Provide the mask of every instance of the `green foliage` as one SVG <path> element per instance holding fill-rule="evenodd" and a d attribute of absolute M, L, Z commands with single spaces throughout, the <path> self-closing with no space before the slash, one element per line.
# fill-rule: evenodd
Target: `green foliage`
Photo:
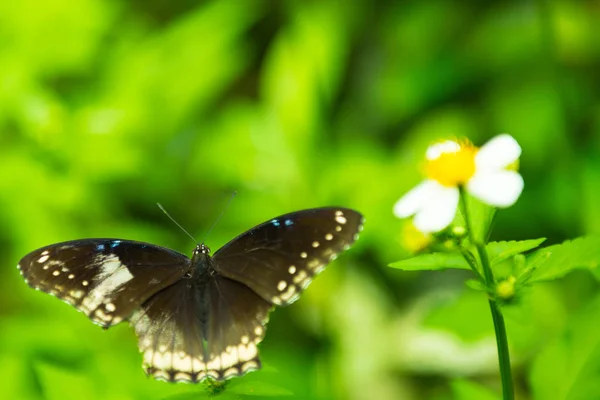
<path fill-rule="evenodd" d="M 494 265 L 501 263 L 501 262 L 517 255 L 536 248 L 547 239 L 541 237 L 540 239 L 536 239 L 520 241 L 514 241 L 492 242 L 486 246 L 491 264 Z"/>
<path fill-rule="evenodd" d="M 228 388 L 228 392 L 240 395 L 270 397 L 285 397 L 294 395 L 291 391 L 268 382 L 263 382 L 257 381 L 251 382 L 246 380 L 234 383 Z"/>
<path fill-rule="evenodd" d="M 529 282 L 545 281 L 559 278 L 576 268 L 586 268 L 591 270 L 598 276 L 597 268 L 600 263 L 600 237 L 596 236 L 589 236 L 580 238 L 557 245 L 550 246 L 539 250 L 533 253 L 528 257 L 526 270 L 522 273 L 530 275 Z"/>
<path fill-rule="evenodd" d="M 504 307 L 518 383 L 530 377 L 531 387 L 519 387 L 519 398 L 545 400 L 557 393 L 568 399 L 597 397 L 596 302 L 599 274 L 596 236 L 600 231 L 600 181 L 599 130 L 597 10 L 588 1 L 459 3 L 446 0 L 397 2 L 240 0 L 115 2 L 96 0 L 0 1 L 0 283 L 0 394 L 2 398 L 27 400 L 84 398 L 116 400 L 201 399 L 212 395 L 201 385 L 170 385 L 145 378 L 135 336 L 126 324 L 103 331 L 67 305 L 26 287 L 14 266 L 25 253 L 49 243 L 85 237 L 117 237 L 148 241 L 189 253 L 191 244 L 154 205 L 158 202 L 213 251 L 243 230 L 283 212 L 333 203 L 358 209 L 366 215 L 366 228 L 356 246 L 324 271 L 295 305 L 272 312 L 265 341 L 259 346 L 265 369 L 233 380 L 214 398 L 397 399 L 486 398 L 498 385 L 493 333 L 485 299 L 497 288 L 484 286 L 458 252 L 439 252 L 406 259 L 399 236 L 402 223 L 391 215 L 393 202 L 420 180 L 423 151 L 433 140 L 466 136 L 479 145 L 500 132 L 510 132 L 524 148 L 520 168 L 526 187 L 517 205 L 497 212 L 469 198 L 476 240 L 485 241 L 498 279 L 518 274 L 516 302 Z M 240 193 L 209 238 L 204 237 L 233 190 Z M 452 249 L 463 243 L 476 262 L 480 260 L 469 238 L 454 238 Z M 537 237 L 546 237 L 550 246 L 534 250 L 542 242 Z M 403 274 L 396 269 L 435 272 Z M 465 357 L 475 343 L 477 357 Z M 454 222 L 464 227 L 460 212 Z M 458 373 L 469 380 L 455 381 Z"/>
<path fill-rule="evenodd" d="M 430 328 L 435 328 L 441 331 L 451 332 L 465 342 L 471 344 L 488 337 L 491 331 L 491 322 L 488 311 L 488 305 L 486 301 L 486 296 L 481 293 L 465 290 L 456 298 L 447 299 L 443 302 L 438 303 L 431 310 L 424 320 L 424 325 Z"/>
<path fill-rule="evenodd" d="M 389 266 L 393 268 L 410 271 L 425 270 L 437 270 L 453 268 L 458 269 L 469 269 L 469 265 L 461 253 L 456 252 L 439 252 L 419 255 L 403 260 L 392 263 Z M 542 238 L 522 241 L 491 242 L 485 245 L 492 265 L 496 265 L 512 257 L 537 247 L 546 239 Z M 472 247 L 468 250 L 473 254 L 476 250 Z"/>
<path fill-rule="evenodd" d="M 474 241 L 481 243 L 486 243 L 488 240 L 490 231 L 492 227 L 496 213 L 496 209 L 488 205 L 469 195 L 466 195 L 467 209 L 468 207 L 472 232 L 471 235 Z M 457 215 L 456 220 L 459 226 L 466 226 L 464 218 L 464 210 L 462 210 Z"/>
<path fill-rule="evenodd" d="M 479 384 L 470 381 L 464 380 L 456 380 L 452 382 L 452 388 L 454 395 L 454 400 L 499 400 L 501 397 L 487 388 Z"/>
<path fill-rule="evenodd" d="M 460 269 L 469 269 L 468 264 L 460 253 L 445 253 L 437 252 L 439 253 L 425 254 L 399 261 L 389 264 L 390 267 L 408 271 L 431 270 L 437 270 L 453 268 Z"/>
<path fill-rule="evenodd" d="M 572 317 L 565 332 L 548 345 L 535 359 L 531 370 L 530 379 L 535 398 L 543 399 L 548 398 L 559 400 L 579 400 L 596 398 L 600 397 L 600 386 L 598 382 L 598 376 L 600 372 L 600 329 L 597 322 L 600 317 L 600 297 L 597 296 L 582 310 Z"/>
<path fill-rule="evenodd" d="M 47 363 L 39 362 L 35 366 L 41 385 L 44 399 L 53 400 L 75 400 L 84 398 L 88 398 L 94 400 L 103 398 L 103 390 L 95 384 L 92 378 L 86 374 L 62 369 Z"/>

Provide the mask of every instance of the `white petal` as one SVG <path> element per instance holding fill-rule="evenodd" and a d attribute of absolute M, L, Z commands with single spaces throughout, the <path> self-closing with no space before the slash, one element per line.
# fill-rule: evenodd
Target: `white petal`
<path fill-rule="evenodd" d="M 431 180 L 427 180 L 422 182 L 408 192 L 394 204 L 393 214 L 399 218 L 405 218 L 415 214 L 420 210 L 427 198 L 432 197 L 432 193 L 435 193 L 437 182 Z"/>
<path fill-rule="evenodd" d="M 480 148 L 475 157 L 476 169 L 494 169 L 496 170 L 504 168 L 518 159 L 521 153 L 521 148 L 515 139 L 508 134 L 502 134 L 495 137 L 490 140 Z"/>
<path fill-rule="evenodd" d="M 447 153 L 454 153 L 460 151 L 460 146 L 456 141 L 446 140 L 448 141 L 440 142 L 436 143 L 429 146 L 426 151 L 426 160 L 433 160 L 439 158 L 442 154 Z"/>
<path fill-rule="evenodd" d="M 504 170 L 493 171 L 477 173 L 470 179 L 467 185 L 467 189 L 471 194 L 487 204 L 498 207 L 508 207 L 514 204 L 522 192 L 524 185 L 521 175 L 514 171 Z"/>
<path fill-rule="evenodd" d="M 416 228 L 422 232 L 427 233 L 440 231 L 445 228 L 451 223 L 455 216 L 459 198 L 459 190 L 455 187 L 446 187 L 436 183 L 436 189 L 432 191 L 415 216 L 413 223 Z"/>

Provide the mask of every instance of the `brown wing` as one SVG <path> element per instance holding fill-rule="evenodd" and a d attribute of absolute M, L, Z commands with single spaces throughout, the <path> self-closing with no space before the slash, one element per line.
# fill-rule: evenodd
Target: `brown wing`
<path fill-rule="evenodd" d="M 140 351 L 143 353 L 143 364 L 147 373 L 160 380 L 197 382 L 203 380 L 206 376 L 206 353 L 204 347 L 205 336 L 203 328 L 205 317 L 205 291 L 191 279 L 183 279 L 154 295 L 133 314 L 130 321 L 138 337 Z"/>
<path fill-rule="evenodd" d="M 305 210 L 283 215 L 257 226 L 232 240 L 216 252 L 213 259 L 218 273 L 248 286 L 266 300 L 276 305 L 286 305 L 295 301 L 316 275 L 341 252 L 353 244 L 362 228 L 363 219 L 361 214 L 351 209 L 330 207 Z"/>
<path fill-rule="evenodd" d="M 190 268 L 190 259 L 184 255 L 165 248 L 145 243 L 116 239 L 83 239 L 50 245 L 34 251 L 22 258 L 18 266 L 27 284 L 34 288 L 48 293 L 59 298 L 83 312 L 95 323 L 107 328 L 126 319 L 145 301 L 155 293 L 179 280 Z"/>
<path fill-rule="evenodd" d="M 209 284 L 208 289 L 209 308 L 207 330 L 207 375 L 217 380 L 222 380 L 241 375 L 253 370 L 259 369 L 261 365 L 258 355 L 257 345 L 264 338 L 269 313 L 273 306 L 245 285 L 221 276 L 215 275 Z"/>
<path fill-rule="evenodd" d="M 148 300 L 132 317 L 130 321 L 139 339 L 139 347 L 143 354 L 144 366 L 148 374 L 158 379 L 169 381 L 199 382 L 208 377 L 218 380 L 224 380 L 260 368 L 260 363 L 256 346 L 264 336 L 268 314 L 272 306 L 245 286 L 234 281 L 216 275 L 207 282 L 185 279 L 161 291 Z"/>

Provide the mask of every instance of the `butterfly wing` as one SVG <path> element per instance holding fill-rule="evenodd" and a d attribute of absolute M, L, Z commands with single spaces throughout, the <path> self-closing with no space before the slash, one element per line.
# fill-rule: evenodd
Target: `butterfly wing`
<path fill-rule="evenodd" d="M 198 382 L 208 377 L 218 380 L 224 380 L 260 368 L 256 344 L 263 338 L 268 315 L 272 305 L 257 295 L 252 290 L 240 283 L 216 275 L 205 280 L 184 279 L 155 294 L 134 313 L 130 320 L 139 339 L 139 347 L 143 353 L 144 365 L 147 373 L 158 379 L 169 381 L 190 382 Z"/>
<path fill-rule="evenodd" d="M 208 295 L 210 307 L 207 328 L 207 374 L 214 379 L 221 380 L 243 375 L 250 371 L 259 369 L 261 365 L 258 356 L 257 344 L 263 339 L 265 332 L 265 326 L 268 321 L 268 315 L 273 306 L 243 284 L 215 274 L 208 287 Z"/>
<path fill-rule="evenodd" d="M 60 243 L 39 249 L 22 258 L 18 267 L 29 286 L 57 296 L 87 314 L 92 321 L 107 328 L 127 318 L 138 335 L 147 373 L 162 380 L 197 382 L 209 377 L 220 381 L 261 367 L 256 346 L 264 336 L 268 315 L 274 304 L 285 305 L 294 301 L 326 264 L 356 241 L 364 219 L 357 211 L 341 208 L 320 208 L 286 214 L 264 223 L 242 234 L 217 251 L 212 261 L 207 254 L 205 260 L 193 262 L 184 255 L 165 248 L 144 243 L 114 239 L 87 239 Z M 207 275 L 194 275 L 199 271 L 209 271 Z"/>
<path fill-rule="evenodd" d="M 158 379 L 168 381 L 197 382 L 203 380 L 206 376 L 206 352 L 203 344 L 206 339 L 207 299 L 206 285 L 192 279 L 181 279 L 180 281 L 155 294 L 142 305 L 140 309 L 136 310 L 130 319 L 130 323 L 134 328 L 138 337 L 140 350 L 143 354 L 143 363 L 147 373 Z"/>
<path fill-rule="evenodd" d="M 140 242 L 114 239 L 84 239 L 50 245 L 31 252 L 20 260 L 18 267 L 25 280 L 31 287 L 51 294 L 67 302 L 86 314 L 94 322 L 106 328 L 125 320 L 146 300 L 155 293 L 176 282 L 189 270 L 190 260 L 184 255 L 165 248 Z"/>
<path fill-rule="evenodd" d="M 356 240 L 364 222 L 361 214 L 351 209 L 330 207 L 304 210 L 283 215 L 262 224 L 242 234 L 228 243 L 216 252 L 213 258 L 216 271 L 221 275 L 246 285 L 264 299 L 276 305 L 286 305 L 295 301 L 316 275 L 342 251 L 346 249 Z"/>

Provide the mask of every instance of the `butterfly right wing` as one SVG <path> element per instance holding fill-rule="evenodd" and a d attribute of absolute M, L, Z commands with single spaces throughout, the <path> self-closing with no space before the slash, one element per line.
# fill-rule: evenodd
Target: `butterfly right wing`
<path fill-rule="evenodd" d="M 155 293 L 171 285 L 181 279 L 190 268 L 190 259 L 184 255 L 162 247 L 140 242 L 115 239 L 83 239 L 55 244 L 41 248 L 30 253 L 20 260 L 18 267 L 27 284 L 33 288 L 46 292 L 59 298 L 83 312 L 95 323 L 107 328 L 126 319 L 145 301 Z"/>
<path fill-rule="evenodd" d="M 336 207 L 325 207 L 298 211 L 280 216 L 257 226 L 233 239 L 217 251 L 214 255 L 215 270 L 221 275 L 242 283 L 250 288 L 266 300 L 276 305 L 286 305 L 295 301 L 311 282 L 315 276 L 323 270 L 327 264 L 356 241 L 361 230 L 364 220 L 361 214 L 351 209 Z"/>

